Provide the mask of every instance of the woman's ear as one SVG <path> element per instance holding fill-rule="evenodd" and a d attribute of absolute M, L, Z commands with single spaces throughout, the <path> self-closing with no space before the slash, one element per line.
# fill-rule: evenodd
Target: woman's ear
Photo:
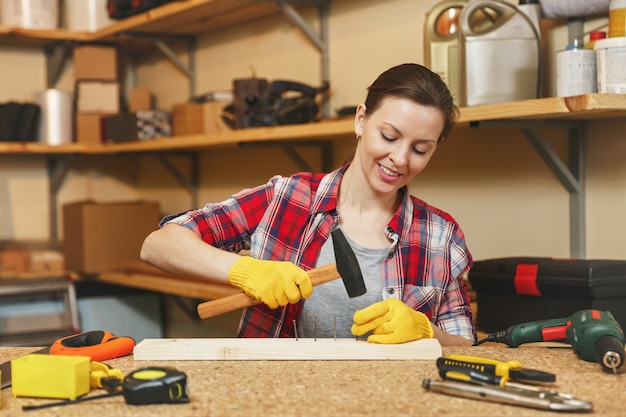
<path fill-rule="evenodd" d="M 357 107 L 355 115 L 355 134 L 357 138 L 360 138 L 363 132 L 365 120 L 366 120 L 366 108 L 365 104 L 361 103 Z"/>

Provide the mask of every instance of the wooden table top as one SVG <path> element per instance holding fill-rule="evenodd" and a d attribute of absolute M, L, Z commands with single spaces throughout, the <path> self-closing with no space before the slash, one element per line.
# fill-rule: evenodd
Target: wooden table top
<path fill-rule="evenodd" d="M 145 417 L 162 416 L 374 416 L 507 416 L 561 416 L 582 414 L 545 411 L 462 398 L 425 391 L 422 387 L 423 378 L 440 380 L 433 361 L 137 361 L 131 356 L 106 361 L 113 367 L 121 369 L 125 374 L 147 366 L 170 366 L 186 373 L 190 402 L 185 404 L 166 404 L 135 406 L 126 404 L 121 396 L 38 410 L 22 411 L 22 406 L 42 404 L 55 400 L 29 398 L 13 398 L 10 387 L 3 390 L 0 414 L 7 417 L 20 416 L 44 417 L 113 416 Z M 603 372 L 599 364 L 580 360 L 570 348 L 523 347 L 514 349 L 503 346 L 485 345 L 477 347 L 443 347 L 443 355 L 460 354 L 487 357 L 502 360 L 518 360 L 526 367 L 557 374 L 556 390 L 593 403 L 593 416 L 626 416 L 622 399 L 626 397 L 626 380 L 623 373 L 615 375 Z M 1 347 L 0 363 L 37 350 L 32 348 Z M 88 396 L 102 394 L 103 390 L 93 390 Z"/>

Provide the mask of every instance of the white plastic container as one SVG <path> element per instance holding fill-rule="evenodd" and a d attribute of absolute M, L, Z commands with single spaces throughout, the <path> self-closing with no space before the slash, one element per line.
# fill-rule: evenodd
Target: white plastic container
<path fill-rule="evenodd" d="M 64 0 L 64 8 L 63 12 L 64 20 L 64 27 L 70 31 L 83 32 L 94 32 L 113 23 L 113 20 L 109 18 L 107 11 L 107 0 Z"/>
<path fill-rule="evenodd" d="M 597 78 L 596 59 L 594 51 L 590 49 L 580 48 L 570 45 L 567 49 L 557 52 L 556 81 L 556 93 L 558 97 L 566 97 L 593 93 L 597 91 Z"/>
<path fill-rule="evenodd" d="M 538 23 L 539 2 L 521 1 L 523 9 L 503 0 L 470 0 L 462 9 L 459 20 L 459 49 L 460 75 L 459 102 L 461 106 L 482 105 L 538 98 L 540 94 L 540 76 L 541 36 L 540 28 L 536 27 Z"/>
<path fill-rule="evenodd" d="M 32 29 L 40 29 L 45 30 L 58 28 L 58 18 L 59 0 L 1 0 L 0 22 L 5 26 Z"/>
<path fill-rule="evenodd" d="M 626 37 L 616 37 L 597 40 L 594 46 L 594 50 L 596 54 L 598 93 L 605 93 L 626 94 Z"/>

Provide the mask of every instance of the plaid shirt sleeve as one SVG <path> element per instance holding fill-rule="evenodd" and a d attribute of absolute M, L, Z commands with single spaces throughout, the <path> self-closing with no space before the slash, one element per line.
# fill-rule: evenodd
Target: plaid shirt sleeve
<path fill-rule="evenodd" d="M 174 223 L 188 228 L 201 237 L 204 242 L 220 248 L 234 252 L 238 252 L 244 249 L 250 249 L 250 239 L 261 219 L 272 197 L 275 183 L 281 177 L 275 176 L 264 185 L 242 191 L 219 203 L 209 203 L 201 208 L 165 217 L 161 222 L 161 226 L 168 223 Z"/>

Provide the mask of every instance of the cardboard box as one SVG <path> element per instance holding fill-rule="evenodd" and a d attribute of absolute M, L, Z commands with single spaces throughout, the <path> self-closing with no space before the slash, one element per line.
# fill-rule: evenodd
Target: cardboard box
<path fill-rule="evenodd" d="M 63 255 L 60 251 L 43 249 L 41 250 L 31 250 L 30 255 L 30 272 L 45 273 L 52 273 L 57 272 L 62 273 L 64 270 L 64 259 Z"/>
<path fill-rule="evenodd" d="M 29 250 L 25 248 L 8 248 L 0 250 L 0 273 L 12 273 L 19 274 L 27 272 L 30 270 L 30 264 L 31 256 Z"/>
<path fill-rule="evenodd" d="M 76 103 L 76 111 L 79 113 L 107 113 L 114 114 L 120 112 L 120 86 L 118 82 L 88 81 L 81 81 L 76 83 L 75 93 Z"/>
<path fill-rule="evenodd" d="M 118 81 L 118 71 L 117 48 L 110 46 L 105 46 L 85 45 L 83 46 L 77 46 L 73 48 L 73 56 L 74 78 L 79 81 L 84 80 Z"/>
<path fill-rule="evenodd" d="M 66 269 L 87 273 L 95 273 L 101 271 L 121 268 L 127 262 L 140 259 L 139 254 L 143 241 L 148 234 L 157 229 L 161 217 L 158 203 L 152 202 L 115 202 L 99 203 L 91 201 L 83 201 L 63 205 L 63 247 Z"/>
<path fill-rule="evenodd" d="M 153 95 L 150 89 L 144 88 L 136 88 L 131 88 L 129 95 L 129 111 L 132 113 L 140 111 L 146 111 L 154 109 L 153 99 Z"/>
<path fill-rule="evenodd" d="M 75 128 L 76 137 L 75 141 L 79 143 L 90 144 L 102 144 L 102 136 L 100 124 L 100 119 L 107 114 L 89 113 L 83 114 L 76 114 L 75 120 L 76 130 Z"/>
<path fill-rule="evenodd" d="M 174 136 L 193 134 L 211 134 L 230 129 L 222 122 L 221 115 L 223 109 L 228 103 L 220 101 L 212 101 L 204 103 L 191 103 L 177 104 L 172 107 L 172 118 L 173 132 Z"/>
<path fill-rule="evenodd" d="M 533 321 L 566 317 L 580 310 L 586 309 L 609 310 L 622 327 L 626 327 L 626 261 L 612 260 L 595 260 L 561 259 L 530 257 L 522 258 L 504 258 L 476 261 L 467 276 L 477 296 L 477 328 L 488 333 L 504 330 L 512 325 Z"/>

